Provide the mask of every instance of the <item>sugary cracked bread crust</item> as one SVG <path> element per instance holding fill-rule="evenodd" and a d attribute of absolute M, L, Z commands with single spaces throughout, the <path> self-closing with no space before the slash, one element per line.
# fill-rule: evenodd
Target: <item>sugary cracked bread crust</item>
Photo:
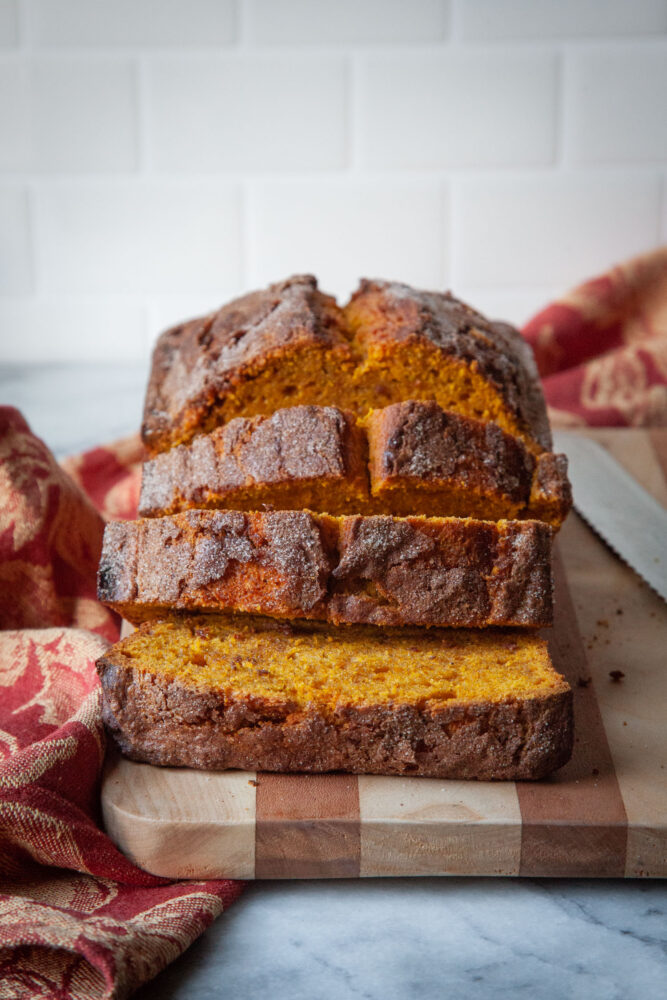
<path fill-rule="evenodd" d="M 459 701 L 435 707 L 427 704 L 340 704 L 331 712 L 311 703 L 307 707 L 202 685 L 148 672 L 126 653 L 127 640 L 111 648 L 97 663 L 103 691 L 104 723 L 123 753 L 133 759 L 159 765 L 208 769 L 238 768 L 255 770 L 316 772 L 343 771 L 358 773 L 488 780 L 539 780 L 568 761 L 573 738 L 572 692 L 560 677 L 548 692 L 541 688 L 532 696 L 500 701 Z M 498 656 L 502 656 L 504 637 L 499 641 Z"/>
<path fill-rule="evenodd" d="M 543 449 L 551 449 L 551 432 L 537 368 L 532 351 L 517 329 L 507 323 L 489 320 L 480 313 L 448 292 L 421 291 L 402 283 L 363 279 L 344 311 L 348 325 L 356 330 L 363 329 L 370 342 L 402 341 L 410 345 L 421 339 L 437 348 L 441 355 L 457 359 L 477 372 L 501 394 L 509 411 L 518 417 L 519 422 Z"/>
<path fill-rule="evenodd" d="M 333 517 L 304 511 L 253 512 L 192 510 L 168 517 L 111 523 L 106 526 L 98 580 L 99 598 L 133 623 L 162 615 L 167 609 L 236 610 L 287 618 L 321 619 L 337 624 L 483 626 L 494 625 L 543 626 L 552 622 L 551 527 L 539 521 L 477 521 L 468 519 L 370 516 Z"/>
<path fill-rule="evenodd" d="M 178 446 L 143 464 L 139 516 L 159 516 L 194 507 L 218 507 L 249 510 L 275 506 L 288 509 L 317 508 L 313 502 L 319 490 L 330 496 L 335 489 L 346 499 L 352 511 L 361 513 L 367 500 L 367 443 L 364 433 L 350 413 L 333 407 L 297 406 L 280 409 L 268 417 L 236 418 L 207 435 L 198 435 L 190 444 Z"/>
<path fill-rule="evenodd" d="M 361 422 L 350 412 L 333 407 L 297 406 L 280 409 L 268 417 L 237 418 L 207 435 L 198 435 L 190 444 L 178 446 L 144 463 L 139 515 L 157 517 L 191 508 L 268 509 L 310 509 L 333 514 L 379 514 L 541 519 L 558 528 L 572 505 L 566 457 L 546 452 L 534 457 L 520 440 L 495 425 L 446 411 L 433 401 L 406 401 L 373 411 Z"/>
<path fill-rule="evenodd" d="M 532 354 L 516 329 L 502 323 L 491 322 L 447 293 L 423 292 L 395 283 L 364 280 L 344 310 L 318 290 L 314 276 L 296 276 L 239 298 L 209 316 L 184 323 L 164 333 L 156 344 L 145 405 L 142 433 L 147 452 L 153 456 L 236 417 L 269 414 L 289 401 L 295 404 L 340 405 L 362 416 L 372 408 L 407 399 L 431 399 L 467 415 L 494 420 L 507 430 L 523 437 L 533 451 L 549 450 L 551 442 L 545 406 Z"/>
<path fill-rule="evenodd" d="M 154 352 L 145 405 L 142 435 L 149 453 L 155 453 L 169 447 L 180 438 L 189 439 L 207 417 L 215 403 L 234 391 L 234 386 L 255 374 L 255 366 L 272 357 L 313 345 L 344 360 L 349 353 L 341 325 L 340 313 L 333 299 L 318 292 L 316 279 L 310 276 L 296 276 L 243 296 L 225 305 L 215 313 L 186 322 L 168 330 L 159 338 Z"/>

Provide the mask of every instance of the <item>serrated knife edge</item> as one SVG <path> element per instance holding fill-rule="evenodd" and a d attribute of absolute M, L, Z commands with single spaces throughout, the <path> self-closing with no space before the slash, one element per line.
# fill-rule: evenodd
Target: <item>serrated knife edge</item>
<path fill-rule="evenodd" d="M 663 600 L 667 601 L 667 511 L 601 446 L 588 438 L 568 432 L 555 432 L 555 447 L 567 455 L 575 508 L 605 543 L 648 583 Z"/>

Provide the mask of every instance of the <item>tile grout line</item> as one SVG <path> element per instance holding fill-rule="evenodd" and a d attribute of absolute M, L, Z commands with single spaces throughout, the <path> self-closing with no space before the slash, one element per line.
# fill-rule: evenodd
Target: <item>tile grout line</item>
<path fill-rule="evenodd" d="M 499 178 L 504 181 L 520 182 L 529 179 L 545 179 L 558 173 L 571 179 L 593 179 L 598 176 L 661 176 L 666 168 L 663 160 L 647 159 L 643 161 L 569 164 L 561 170 L 556 170 L 553 163 L 537 164 L 532 163 L 507 165 L 497 164 L 486 166 L 454 167 L 444 164 L 420 168 L 391 167 L 386 169 L 360 166 L 355 172 L 359 179 L 392 183 L 434 181 L 444 178 L 452 180 L 493 181 Z M 254 171 L 212 169 L 204 171 L 173 170 L 149 168 L 146 173 L 153 179 L 176 185 L 184 185 L 192 182 L 215 185 L 221 183 L 232 185 L 246 179 L 264 182 L 300 182 L 316 180 L 326 183 L 341 177 L 342 168 L 334 166 L 304 171 L 298 169 Z M 102 183 L 119 186 L 129 186 L 140 177 L 139 172 L 131 169 L 81 172 L 7 169 L 0 168 L 0 186 L 34 182 L 51 185 L 55 188 L 75 183 L 84 185 Z"/>
<path fill-rule="evenodd" d="M 136 133 L 135 140 L 136 166 L 134 174 L 129 175 L 143 179 L 150 174 L 150 118 L 148 88 L 148 67 L 145 55 L 139 54 L 134 64 L 135 102 L 135 117 Z"/>
<path fill-rule="evenodd" d="M 250 191 L 248 182 L 245 178 L 240 184 L 239 195 L 239 237 L 240 275 L 242 288 L 249 289 L 250 256 L 250 241 L 251 237 L 250 228 Z"/>
<path fill-rule="evenodd" d="M 466 40 L 463 37 L 461 26 L 462 21 L 461 18 L 460 0 L 450 0 L 448 7 L 448 16 L 446 17 L 445 32 L 445 40 L 459 44 L 465 44 Z"/>
<path fill-rule="evenodd" d="M 31 42 L 30 12 L 25 0 L 17 0 L 17 16 L 16 20 L 17 26 L 17 43 L 15 51 L 23 55 L 28 55 L 32 47 Z"/>
<path fill-rule="evenodd" d="M 555 128 L 555 152 L 554 169 L 560 172 L 567 164 L 568 160 L 566 146 L 566 138 L 567 90 L 569 75 L 567 68 L 567 52 L 561 46 L 557 52 L 555 104 L 554 114 Z"/>
<path fill-rule="evenodd" d="M 347 172 L 355 175 L 359 174 L 360 162 L 360 152 L 359 109 L 358 105 L 359 99 L 359 75 L 360 71 L 359 56 L 354 52 L 350 52 L 347 57 L 347 70 L 345 80 L 345 118 L 347 157 Z"/>
<path fill-rule="evenodd" d="M 254 19 L 253 13 L 247 0 L 235 0 L 234 7 L 234 46 L 237 51 L 244 52 L 252 50 L 252 27 Z"/>

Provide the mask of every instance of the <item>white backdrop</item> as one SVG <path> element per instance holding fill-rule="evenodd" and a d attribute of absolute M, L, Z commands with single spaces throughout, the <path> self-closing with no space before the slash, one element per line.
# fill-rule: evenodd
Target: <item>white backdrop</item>
<path fill-rule="evenodd" d="M 144 359 L 157 333 L 171 322 L 207 310 L 239 292 L 304 269 L 316 273 L 323 288 L 345 296 L 360 275 L 398 278 L 423 286 L 448 287 L 486 312 L 519 322 L 568 286 L 667 238 L 667 0 L 0 0 L 0 361 Z"/>

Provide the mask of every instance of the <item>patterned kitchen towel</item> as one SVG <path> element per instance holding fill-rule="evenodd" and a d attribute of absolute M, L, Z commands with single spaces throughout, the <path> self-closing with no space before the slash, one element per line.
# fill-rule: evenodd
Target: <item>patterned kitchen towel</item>
<path fill-rule="evenodd" d="M 229 880 L 172 883 L 139 870 L 118 851 L 100 828 L 99 786 L 105 742 L 95 661 L 118 636 L 118 619 L 95 600 L 95 578 L 104 522 L 91 502 L 60 467 L 15 409 L 0 408 L 0 813 L 0 998 L 94 998 L 127 996 L 175 958 L 239 895 L 243 884 Z M 94 502 L 114 516 L 132 513 L 134 476 L 129 452 L 122 447 L 90 453 L 79 468 Z"/>
<path fill-rule="evenodd" d="M 656 426 L 667 426 L 667 246 L 619 265 L 603 275 L 580 285 L 559 301 L 548 306 L 529 322 L 522 332 L 534 349 L 552 421 L 555 425 Z"/>

